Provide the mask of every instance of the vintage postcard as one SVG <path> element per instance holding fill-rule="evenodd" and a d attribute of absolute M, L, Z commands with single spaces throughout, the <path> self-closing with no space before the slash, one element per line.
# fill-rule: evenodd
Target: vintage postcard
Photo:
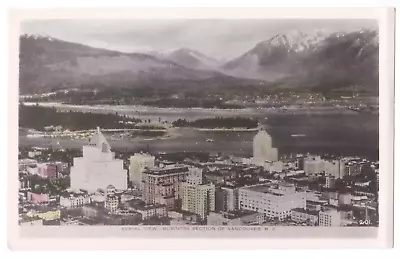
<path fill-rule="evenodd" d="M 330 248 L 391 247 L 393 234 L 393 173 L 394 9 L 245 9 L 178 9 L 61 9 L 15 10 L 10 12 L 10 84 L 9 205 L 9 244 L 12 249 L 101 248 L 117 249 L 164 248 L 186 249 L 195 248 L 254 248 Z"/>

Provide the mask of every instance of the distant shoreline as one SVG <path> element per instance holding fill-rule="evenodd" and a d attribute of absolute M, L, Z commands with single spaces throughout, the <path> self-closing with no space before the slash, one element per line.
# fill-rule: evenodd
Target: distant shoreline
<path fill-rule="evenodd" d="M 278 107 L 246 107 L 238 109 L 205 108 L 201 107 L 190 107 L 186 108 L 170 107 L 163 107 L 139 105 L 120 105 L 98 104 L 85 104 L 79 105 L 71 104 L 67 104 L 59 102 L 37 102 L 38 105 L 44 107 L 53 107 L 59 109 L 72 110 L 76 109 L 82 112 L 97 112 L 106 111 L 110 113 L 121 112 L 132 112 L 140 114 L 152 111 L 161 114 L 165 113 L 172 114 L 178 114 L 185 111 L 192 112 L 201 112 L 201 111 L 213 113 L 230 113 L 234 114 L 238 113 L 238 115 L 242 114 L 244 115 L 248 113 L 255 114 L 263 113 L 280 114 L 313 113 L 345 113 L 352 114 L 363 113 L 363 112 L 350 109 L 344 106 L 337 107 L 331 106 L 326 106 L 302 107 L 294 105 L 295 107 L 288 108 Z M 36 105 L 36 102 L 24 102 L 24 105 L 29 106 Z M 375 112 L 371 110 L 370 114 L 375 114 Z"/>
<path fill-rule="evenodd" d="M 191 127 L 194 129 L 198 131 L 211 132 L 215 131 L 216 132 L 227 132 L 231 131 L 236 132 L 234 131 L 241 132 L 249 132 L 258 131 L 258 128 L 249 128 L 251 129 L 245 128 L 205 128 Z"/>

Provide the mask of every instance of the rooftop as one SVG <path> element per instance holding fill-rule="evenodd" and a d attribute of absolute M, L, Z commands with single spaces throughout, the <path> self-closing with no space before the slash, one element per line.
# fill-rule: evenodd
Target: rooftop
<path fill-rule="evenodd" d="M 20 215 L 19 221 L 20 223 L 29 222 L 35 221 L 38 220 L 42 220 L 41 218 L 37 216 L 31 217 L 25 216 L 27 215 L 22 215 L 21 217 Z"/>
<path fill-rule="evenodd" d="M 294 211 L 302 213 L 305 213 L 311 215 L 317 216 L 319 215 L 319 211 L 310 210 L 308 209 L 299 208 L 295 208 L 291 210 Z"/>
<path fill-rule="evenodd" d="M 240 218 L 246 216 L 257 214 L 263 214 L 254 211 L 246 210 L 237 210 L 235 211 L 223 212 L 219 213 L 225 218 L 230 219 Z"/>
<path fill-rule="evenodd" d="M 294 188 L 294 186 L 289 184 L 283 184 L 275 185 L 270 183 L 266 183 L 268 184 L 256 185 L 244 188 L 257 192 L 266 193 L 277 196 L 282 196 L 284 195 L 286 191 L 284 188 L 282 190 L 282 187 L 292 187 Z"/>
<path fill-rule="evenodd" d="M 145 174 L 158 175 L 164 175 L 171 174 L 188 172 L 188 166 L 184 165 L 177 165 L 173 167 L 158 168 L 160 167 L 149 169 L 144 172 Z"/>
<path fill-rule="evenodd" d="M 327 201 L 325 200 L 320 200 L 316 201 L 310 200 L 306 200 L 306 203 L 310 204 L 311 206 L 311 204 L 316 205 L 322 205 L 327 203 Z"/>

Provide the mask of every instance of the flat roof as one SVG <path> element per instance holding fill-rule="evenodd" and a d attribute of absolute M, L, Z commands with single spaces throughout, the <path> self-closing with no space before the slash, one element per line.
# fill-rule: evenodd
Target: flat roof
<path fill-rule="evenodd" d="M 258 185 L 247 187 L 244 188 L 253 191 L 263 193 L 265 193 L 277 196 L 283 196 L 284 194 L 276 192 L 276 191 L 280 189 L 276 188 L 273 188 L 271 184 L 266 184 L 262 185 Z M 282 185 L 285 187 L 288 187 L 284 185 Z"/>
<path fill-rule="evenodd" d="M 291 210 L 294 211 L 302 213 L 305 213 L 311 215 L 317 216 L 319 215 L 319 211 L 310 210 L 308 209 L 299 208 L 295 208 Z"/>
<path fill-rule="evenodd" d="M 306 203 L 319 205 L 323 205 L 327 203 L 327 201 L 325 200 L 320 200 L 316 201 L 310 200 L 306 200 Z"/>
<path fill-rule="evenodd" d="M 236 210 L 238 211 L 221 212 L 220 214 L 225 218 L 229 219 L 233 219 L 242 217 L 250 215 L 259 214 L 259 215 L 264 214 L 258 212 L 247 210 Z"/>
<path fill-rule="evenodd" d="M 180 165 L 175 167 L 169 168 L 152 168 L 145 171 L 143 173 L 154 175 L 163 175 L 168 174 L 181 173 L 188 172 L 189 168 L 188 170 L 189 167 L 185 165 Z"/>

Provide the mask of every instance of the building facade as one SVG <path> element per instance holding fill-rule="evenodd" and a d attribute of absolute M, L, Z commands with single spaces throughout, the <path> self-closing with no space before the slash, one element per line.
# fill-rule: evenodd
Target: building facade
<path fill-rule="evenodd" d="M 239 210 L 250 210 L 263 213 L 269 218 L 273 218 L 283 220 L 291 215 L 291 209 L 296 208 L 306 208 L 306 191 L 297 191 L 294 185 L 265 184 L 263 185 L 259 185 L 248 187 L 239 188 Z"/>
<path fill-rule="evenodd" d="M 210 212 L 215 210 L 215 187 L 212 183 L 204 184 L 196 185 L 198 184 L 192 184 L 185 182 L 187 183 L 182 183 L 182 189 L 183 193 L 182 198 L 182 210 L 191 212 L 196 214 L 200 216 L 202 220 L 206 219 Z"/>
<path fill-rule="evenodd" d="M 141 190 L 143 189 L 142 178 L 142 174 L 145 170 L 147 168 L 153 168 L 155 165 L 155 157 L 148 154 L 145 154 L 137 153 L 130 157 L 129 176 L 130 181 L 132 182 L 132 186 L 133 186 Z"/>
<path fill-rule="evenodd" d="M 48 202 L 50 198 L 48 193 L 36 193 L 28 191 L 27 194 L 27 200 L 33 203 L 41 203 Z"/>
<path fill-rule="evenodd" d="M 330 175 L 328 175 L 327 177 L 326 175 L 325 182 L 325 187 L 328 188 L 334 188 L 335 184 L 335 177 Z"/>
<path fill-rule="evenodd" d="M 119 200 L 117 196 L 114 194 L 108 194 L 105 200 L 104 206 L 105 208 L 109 214 L 115 214 L 118 209 L 119 204 Z"/>
<path fill-rule="evenodd" d="M 291 212 L 291 220 L 297 223 L 306 223 L 311 226 L 315 226 L 318 225 L 319 213 L 318 211 L 309 210 L 301 208 L 293 208 Z"/>
<path fill-rule="evenodd" d="M 181 208 L 181 201 L 182 197 L 181 184 L 186 181 L 189 170 L 187 166 L 177 165 L 173 167 L 161 168 L 156 168 L 148 169 L 143 172 L 143 199 L 146 204 L 155 204 L 157 203 L 166 205 L 167 209 Z"/>
<path fill-rule="evenodd" d="M 37 166 L 37 173 L 40 177 L 45 178 L 53 178 L 57 177 L 57 166 L 56 164 L 46 163 L 38 163 Z"/>
<path fill-rule="evenodd" d="M 91 201 L 91 199 L 89 195 L 82 195 L 70 194 L 72 195 L 65 196 L 61 196 L 60 199 L 60 205 L 67 208 L 72 208 L 82 206 L 90 203 Z"/>
<path fill-rule="evenodd" d="M 238 210 L 239 206 L 239 188 L 232 186 L 224 186 L 216 188 L 215 197 L 215 211 L 219 212 L 222 211 L 226 212 L 229 211 L 233 211 Z"/>
<path fill-rule="evenodd" d="M 265 131 L 261 129 L 256 135 L 253 140 L 253 155 L 254 163 L 257 164 L 263 164 L 267 161 L 277 161 L 278 159 L 278 151 L 277 149 L 272 147 L 272 139 L 270 135 Z"/>
<path fill-rule="evenodd" d="M 340 214 L 337 210 L 332 209 L 328 209 L 326 210 L 321 210 L 319 213 L 319 226 L 328 227 L 338 227 L 341 225 L 341 221 Z"/>
<path fill-rule="evenodd" d="M 123 167 L 123 160 L 115 159 L 115 154 L 111 150 L 110 146 L 98 127 L 97 131 L 91 139 L 89 145 L 83 147 L 83 157 L 74 158 L 74 162 L 70 172 L 71 182 L 71 189 L 78 191 L 82 189 L 90 192 L 94 192 L 99 189 L 105 189 L 110 184 L 121 190 L 127 189 L 127 171 Z"/>
<path fill-rule="evenodd" d="M 306 175 L 314 175 L 319 174 L 324 172 L 325 168 L 325 161 L 320 158 L 322 157 L 318 156 L 312 156 L 304 159 L 304 170 Z"/>

